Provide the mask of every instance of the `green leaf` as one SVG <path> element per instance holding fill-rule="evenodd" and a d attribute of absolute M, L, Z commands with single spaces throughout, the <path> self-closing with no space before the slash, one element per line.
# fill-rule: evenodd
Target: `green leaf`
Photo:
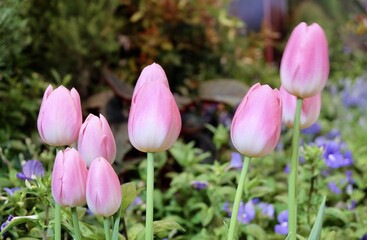
<path fill-rule="evenodd" d="M 8 226 L 7 224 L 0 233 L 0 235 L 4 234 L 6 232 L 10 229 L 17 225 L 27 222 L 36 222 L 38 220 L 38 216 L 37 215 L 33 215 L 31 216 L 21 216 L 13 217 L 10 222 L 9 220 Z"/>
<path fill-rule="evenodd" d="M 207 226 L 212 220 L 214 215 L 214 209 L 211 207 L 210 207 L 204 211 L 204 208 L 201 212 L 202 220 L 202 224 L 203 226 Z"/>
<path fill-rule="evenodd" d="M 125 213 L 126 210 L 135 199 L 138 194 L 135 183 L 133 182 L 130 182 L 126 183 L 121 186 L 122 193 L 122 197 L 121 210 L 120 208 L 121 213 L 121 217 L 124 217 Z"/>
<path fill-rule="evenodd" d="M 309 236 L 309 240 L 319 240 L 321 235 L 322 226 L 323 222 L 324 211 L 325 205 L 326 197 L 324 197 L 322 202 L 319 208 L 315 222 L 312 228 L 311 232 Z"/>
<path fill-rule="evenodd" d="M 267 235 L 263 228 L 256 224 L 247 224 L 245 228 L 245 233 L 252 236 L 256 237 L 258 239 L 267 239 Z"/>
<path fill-rule="evenodd" d="M 154 235 L 160 238 L 166 237 L 168 234 L 170 232 L 174 230 L 185 231 L 183 227 L 174 221 L 169 219 L 163 219 L 165 220 L 154 221 L 153 224 L 154 231 Z"/>
<path fill-rule="evenodd" d="M 143 239 L 145 234 L 145 230 L 144 225 L 140 224 L 135 224 L 128 230 L 128 234 L 129 240 L 141 240 Z"/>
<path fill-rule="evenodd" d="M 297 235 L 297 239 L 302 240 L 308 240 L 306 238 L 298 234 Z"/>
<path fill-rule="evenodd" d="M 325 209 L 325 216 L 327 217 L 331 217 L 336 218 L 342 221 L 343 221 L 344 224 L 346 224 L 350 222 L 348 218 L 345 214 L 344 212 L 337 208 L 331 208 L 329 207 Z"/>

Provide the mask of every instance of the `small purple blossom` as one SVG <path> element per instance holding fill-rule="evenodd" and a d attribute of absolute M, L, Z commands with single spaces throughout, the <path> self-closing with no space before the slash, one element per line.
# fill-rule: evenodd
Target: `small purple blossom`
<path fill-rule="evenodd" d="M 235 169 L 238 170 L 242 169 L 243 165 L 242 161 L 242 157 L 240 153 L 236 152 L 232 152 L 231 155 L 231 159 L 230 164 L 227 168 L 227 170 L 231 169 Z"/>
<path fill-rule="evenodd" d="M 348 210 L 352 210 L 355 209 L 355 208 L 357 204 L 358 203 L 354 200 L 352 200 L 348 207 Z"/>
<path fill-rule="evenodd" d="M 274 211 L 275 213 L 274 207 L 273 205 L 268 203 L 262 202 L 261 201 L 258 205 L 261 210 L 262 214 L 263 214 L 269 217 L 270 218 L 274 218 Z"/>
<path fill-rule="evenodd" d="M 16 176 L 20 179 L 23 180 L 33 180 L 37 178 L 35 177 L 43 177 L 44 175 L 44 170 L 43 166 L 41 162 L 37 160 L 28 160 L 22 167 L 22 172 L 18 172 Z"/>
<path fill-rule="evenodd" d="M 328 184 L 329 189 L 333 192 L 339 195 L 340 194 L 342 193 L 341 189 L 332 181 L 331 180 Z"/>
<path fill-rule="evenodd" d="M 238 211 L 237 220 L 242 223 L 247 224 L 251 222 L 255 217 L 256 213 L 254 203 L 253 205 L 252 199 L 245 204 L 242 200 L 240 203 Z M 232 214 L 232 208 L 229 207 L 229 203 L 227 202 L 226 201 L 223 205 L 223 210 L 228 213 L 229 216 L 233 215 Z"/>
<path fill-rule="evenodd" d="M 207 188 L 209 184 L 207 181 L 192 181 L 191 184 L 192 187 L 197 190 L 202 190 Z"/>
<path fill-rule="evenodd" d="M 309 127 L 301 130 L 302 133 L 305 134 L 310 135 L 314 135 L 318 134 L 321 130 L 321 126 L 320 124 L 316 122 L 317 123 L 315 123 Z"/>
<path fill-rule="evenodd" d="M 13 216 L 11 215 L 9 215 L 6 221 L 1 224 L 0 231 L 2 231 L 9 223 L 10 225 L 10 223 L 13 218 Z"/>
<path fill-rule="evenodd" d="M 283 171 L 288 174 L 290 173 L 290 164 L 288 164 L 285 166 Z"/>
<path fill-rule="evenodd" d="M 275 233 L 277 233 L 283 235 L 287 235 L 288 233 L 288 210 L 285 210 L 278 214 L 278 215 L 277 219 L 279 224 L 275 225 L 274 229 Z"/>
<path fill-rule="evenodd" d="M 13 188 L 3 188 L 5 192 L 6 192 L 10 195 L 8 196 L 13 196 L 15 192 L 21 190 L 21 188 L 19 187 L 15 187 Z"/>
<path fill-rule="evenodd" d="M 354 107 L 362 109 L 365 109 L 367 105 L 367 83 L 365 79 L 361 78 L 358 78 L 354 83 L 353 85 L 350 80 L 344 82 L 344 88 L 342 92 L 342 101 L 344 106 L 348 108 L 352 108 Z"/>
<path fill-rule="evenodd" d="M 243 223 L 246 224 L 250 223 L 255 217 L 255 213 L 256 215 L 254 204 L 253 205 L 252 201 L 248 201 L 245 205 L 241 200 L 240 204 L 237 219 L 238 221 Z"/>
<path fill-rule="evenodd" d="M 352 153 L 347 149 L 346 148 L 344 143 L 341 143 L 333 141 L 325 141 L 318 144 L 319 146 L 323 147 L 324 151 L 323 157 L 324 157 L 325 164 L 329 167 L 334 169 L 349 166 L 353 164 Z"/>
<path fill-rule="evenodd" d="M 139 205 L 143 204 L 143 200 L 140 198 L 142 197 L 136 196 L 133 202 L 129 205 L 128 209 L 131 209 L 135 207 L 135 206 L 139 206 Z"/>

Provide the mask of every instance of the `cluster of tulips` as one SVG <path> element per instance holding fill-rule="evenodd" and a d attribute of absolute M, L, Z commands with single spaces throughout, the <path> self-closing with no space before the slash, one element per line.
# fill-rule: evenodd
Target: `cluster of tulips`
<path fill-rule="evenodd" d="M 228 235 L 229 240 L 234 239 L 236 234 L 237 215 L 251 158 L 258 158 L 270 154 L 278 143 L 281 131 L 282 120 L 289 127 L 293 127 L 293 148 L 290 167 L 289 182 L 289 239 L 297 239 L 297 167 L 300 129 L 310 126 L 317 120 L 321 107 L 321 92 L 327 81 L 329 72 L 328 45 L 324 32 L 318 24 L 308 26 L 301 22 L 293 31 L 285 49 L 280 68 L 281 80 L 280 90 L 274 89 L 267 85 L 256 84 L 251 87 L 237 108 L 230 129 L 233 146 L 245 157 L 242 171 L 238 183 Z M 86 204 L 94 214 L 105 217 L 105 237 L 110 240 L 109 217 L 118 212 L 122 199 L 119 179 L 111 165 L 116 158 L 116 144 L 108 123 L 104 117 L 91 115 L 82 124 L 82 115 L 80 97 L 75 89 L 69 90 L 61 86 L 54 90 L 50 85 L 44 95 L 38 119 L 38 130 L 44 142 L 53 146 L 65 146 L 77 143 L 77 149 L 67 148 L 58 152 L 55 161 L 52 176 L 52 194 L 55 201 L 55 239 L 60 239 L 60 207 L 72 207 L 75 232 L 73 236 L 77 239 L 82 239 L 78 228 L 78 221 L 75 208 Z M 145 236 L 147 240 L 153 240 L 153 201 L 154 179 L 154 152 L 162 152 L 171 147 L 178 138 L 181 128 L 181 118 L 179 110 L 170 89 L 165 72 L 158 64 L 154 63 L 143 69 L 134 89 L 128 123 L 128 131 L 130 142 L 136 149 L 147 153 L 147 200 Z M 112 238 L 117 240 L 117 233 L 114 228 Z"/>

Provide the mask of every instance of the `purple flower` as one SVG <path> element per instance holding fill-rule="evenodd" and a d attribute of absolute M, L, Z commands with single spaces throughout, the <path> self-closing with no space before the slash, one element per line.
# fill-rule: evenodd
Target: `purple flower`
<path fill-rule="evenodd" d="M 207 188 L 209 184 L 207 181 L 192 181 L 191 184 L 192 187 L 197 190 L 202 190 Z"/>
<path fill-rule="evenodd" d="M 242 157 L 240 153 L 236 152 L 232 152 L 231 155 L 231 159 L 230 164 L 227 168 L 227 170 L 232 169 L 240 169 L 238 170 L 242 169 L 243 165 L 242 161 Z"/>
<path fill-rule="evenodd" d="M 128 210 L 130 210 L 137 206 L 141 205 L 143 203 L 142 199 L 138 196 L 136 196 L 133 202 L 128 206 Z"/>
<path fill-rule="evenodd" d="M 288 233 L 288 210 L 285 210 L 280 213 L 279 214 L 277 218 L 279 224 L 275 225 L 274 232 L 283 235 L 287 235 Z"/>
<path fill-rule="evenodd" d="M 347 150 L 345 150 L 345 144 L 343 143 L 339 143 L 332 141 L 327 141 L 322 144 L 318 145 L 323 147 L 324 148 L 324 152 L 323 156 L 325 161 L 325 164 L 329 167 L 334 169 L 352 165 L 353 163 L 352 155 L 351 151 Z"/>
<path fill-rule="evenodd" d="M 10 223 L 13 218 L 13 216 L 11 215 L 9 215 L 6 221 L 1 224 L 0 231 L 2 231 L 9 223 L 10 225 Z"/>
<path fill-rule="evenodd" d="M 349 211 L 350 210 L 356 209 L 355 208 L 357 204 L 358 203 L 354 200 L 353 199 L 348 207 Z"/>
<path fill-rule="evenodd" d="M 342 101 L 344 106 L 348 108 L 355 107 L 363 109 L 365 109 L 367 105 L 367 83 L 365 79 L 360 78 L 352 85 L 351 81 L 345 81 L 345 85 L 343 90 L 342 93 Z"/>
<path fill-rule="evenodd" d="M 229 203 L 227 202 L 226 201 L 223 205 L 223 209 L 222 207 L 223 211 L 224 211 L 228 213 L 229 215 L 231 213 L 231 209 L 229 209 Z"/>
<path fill-rule="evenodd" d="M 250 199 L 244 206 L 244 204 L 241 200 L 238 212 L 237 220 L 242 223 L 247 224 L 251 222 L 255 217 L 256 212 L 255 211 L 254 205 Z"/>
<path fill-rule="evenodd" d="M 22 172 L 18 172 L 16 176 L 20 179 L 23 180 L 33 180 L 37 178 L 35 177 L 43 177 L 44 175 L 44 170 L 43 166 L 41 162 L 37 160 L 28 160 L 22 167 Z"/>
<path fill-rule="evenodd" d="M 331 180 L 328 184 L 329 189 L 333 192 L 339 195 L 340 194 L 342 193 L 341 189 L 332 181 Z"/>
<path fill-rule="evenodd" d="M 264 215 L 268 216 L 269 218 L 273 218 L 274 216 L 274 206 L 271 204 L 266 203 L 262 202 L 261 201 L 258 205 Z"/>
<path fill-rule="evenodd" d="M 361 239 L 359 240 L 367 240 L 367 234 L 363 235 Z"/>
<path fill-rule="evenodd" d="M 301 130 L 302 133 L 305 134 L 310 135 L 314 135 L 318 134 L 321 130 L 321 126 L 320 124 L 316 122 L 317 123 L 315 123 L 309 127 Z"/>
<path fill-rule="evenodd" d="M 290 173 L 290 164 L 288 164 L 285 166 L 283 171 L 288 174 Z"/>
<path fill-rule="evenodd" d="M 15 187 L 13 188 L 3 188 L 5 192 L 6 192 L 10 195 L 8 196 L 13 196 L 15 192 L 21 190 L 21 188 L 19 187 Z"/>

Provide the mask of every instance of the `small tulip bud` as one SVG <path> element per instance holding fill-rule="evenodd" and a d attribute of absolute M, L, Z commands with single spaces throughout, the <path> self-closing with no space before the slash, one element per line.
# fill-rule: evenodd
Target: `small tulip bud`
<path fill-rule="evenodd" d="M 241 153 L 249 157 L 262 157 L 272 152 L 278 141 L 280 136 L 282 116 L 282 109 L 280 95 L 279 91 L 276 89 L 272 89 L 267 85 L 262 86 L 258 83 L 253 86 L 250 89 L 239 105 L 235 113 L 231 126 L 231 137 L 234 147 Z"/>
<path fill-rule="evenodd" d="M 121 188 L 120 183 L 118 177 L 115 172 L 111 165 L 107 160 L 102 157 L 99 157 L 92 161 L 89 170 L 88 174 L 86 191 L 87 191 L 86 197 L 88 206 L 89 208 L 94 214 L 106 217 L 110 216 L 117 212 L 120 207 L 122 199 Z"/>
<path fill-rule="evenodd" d="M 319 116 L 321 108 L 321 93 L 311 97 L 303 99 L 302 104 L 300 123 L 300 129 L 306 128 L 310 126 L 316 122 Z M 293 127 L 294 123 L 295 113 L 297 101 L 296 97 L 289 93 L 281 86 L 280 90 L 282 101 L 282 111 L 283 121 L 289 128 Z"/>
<path fill-rule="evenodd" d="M 82 159 L 78 151 L 72 148 L 68 148 L 64 151 L 60 150 L 57 154 L 54 164 L 52 175 L 52 193 L 53 197 L 57 203 L 61 206 L 68 207 L 75 207 L 84 205 L 86 202 L 86 183 L 88 171 L 85 163 Z"/>
<path fill-rule="evenodd" d="M 116 145 L 115 140 L 109 125 L 105 118 L 101 113 L 99 118 L 91 113 L 82 125 L 79 133 L 78 144 L 78 150 L 89 168 L 91 162 L 95 159 L 99 157 L 103 157 L 107 160 L 112 164 L 116 157 Z"/>
<path fill-rule="evenodd" d="M 152 64 L 145 68 L 137 81 L 133 96 L 128 122 L 128 132 L 130 141 L 135 148 L 143 152 L 159 152 L 164 151 L 171 147 L 178 137 L 181 129 L 181 120 L 180 113 L 174 98 L 169 88 L 167 79 L 162 68 L 157 64 Z"/>
<path fill-rule="evenodd" d="M 70 91 L 64 87 L 61 86 L 54 90 L 50 84 L 44 94 L 37 122 L 38 131 L 43 141 L 48 144 L 54 146 L 59 146 L 70 145 L 76 142 L 82 122 L 82 116 L 80 96 L 74 88 Z"/>
<path fill-rule="evenodd" d="M 315 23 L 308 26 L 303 22 L 295 27 L 289 39 L 283 54 L 281 62 L 280 71 L 281 81 L 284 88 L 291 94 L 300 98 L 307 98 L 315 95 L 321 92 L 326 84 L 329 74 L 329 67 L 328 44 L 324 31 L 319 25 Z"/>

